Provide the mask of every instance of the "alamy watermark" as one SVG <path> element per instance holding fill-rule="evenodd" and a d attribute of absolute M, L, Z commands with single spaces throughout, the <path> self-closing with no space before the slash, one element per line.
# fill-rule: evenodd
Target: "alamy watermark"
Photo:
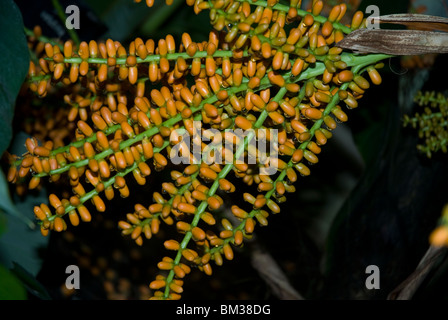
<path fill-rule="evenodd" d="M 80 10 L 78 6 L 74 5 L 70 5 L 66 7 L 65 14 L 69 14 L 66 19 L 65 24 L 66 28 L 71 30 L 72 29 L 80 29 Z"/>
<path fill-rule="evenodd" d="M 74 265 L 68 265 L 65 271 L 66 274 L 70 274 L 66 279 L 65 284 L 66 288 L 71 290 L 72 289 L 80 289 L 80 271 L 78 266 Z"/>
<path fill-rule="evenodd" d="M 378 266 L 374 265 L 370 265 L 366 267 L 365 273 L 370 275 L 366 278 L 365 283 L 365 285 L 367 289 L 371 290 L 372 289 L 380 289 L 380 270 Z"/>

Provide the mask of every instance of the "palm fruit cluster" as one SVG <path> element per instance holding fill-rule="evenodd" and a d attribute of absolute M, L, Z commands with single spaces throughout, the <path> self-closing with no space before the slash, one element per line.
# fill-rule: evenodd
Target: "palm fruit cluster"
<path fill-rule="evenodd" d="M 66 230 L 68 223 L 74 226 L 91 220 L 91 211 L 105 212 L 106 202 L 117 196 L 130 197 L 129 178 L 144 186 L 148 176 L 169 167 L 171 180 L 161 184 L 159 192 L 154 192 L 151 203 L 135 203 L 133 212 L 127 213 L 117 225 L 140 246 L 165 226 L 177 229 L 178 239 L 166 239 L 164 246 L 170 252 L 157 263 L 161 273 L 149 285 L 155 299 L 180 299 L 185 276 L 194 268 L 212 276 L 214 266 L 234 258 L 234 249 L 253 236 L 255 226 L 267 226 L 269 215 L 279 213 L 281 204 L 295 191 L 294 182 L 311 173 L 310 166 L 319 162 L 319 154 L 339 123 L 348 121 L 347 110 L 357 108 L 359 101 L 372 84 L 379 85 L 382 79 L 377 70 L 388 56 L 379 54 L 367 55 L 345 52 L 336 45 L 347 34 L 366 25 L 366 20 L 361 10 L 355 13 L 348 24 L 341 23 L 348 7 L 343 3 L 325 10 L 329 16 L 322 16 L 324 1 L 313 1 L 310 9 L 301 9 L 301 0 L 291 0 L 287 6 L 276 0 L 259 1 L 231 0 L 186 0 L 196 13 L 208 10 L 212 27 L 207 40 L 195 42 L 186 32 L 177 41 L 170 35 L 157 40 L 136 38 L 127 45 L 108 38 L 105 42 L 57 43 L 43 42 L 37 60 L 30 63 L 27 87 L 39 97 L 47 97 L 65 88 L 72 88 L 62 99 L 68 108 L 67 119 L 74 127 L 69 143 L 48 136 L 43 140 L 27 138 L 25 155 L 10 157 L 9 181 L 36 189 L 45 181 L 57 182 L 62 176 L 71 187 L 71 195 L 50 194 L 48 202 L 33 208 L 43 235 Z M 229 204 L 231 215 L 223 216 L 223 192 L 243 199 L 246 205 Z M 195 130 L 217 143 L 212 147 L 205 141 L 183 140 L 178 131 L 194 135 Z M 195 148 L 226 159 L 225 163 L 197 159 L 192 152 Z M 189 162 L 172 167 L 170 153 L 178 150 Z M 274 143 L 274 150 L 259 150 L 250 143 L 251 139 Z M 233 133 L 238 129 L 249 133 L 241 138 Z M 237 180 L 248 187 L 237 191 Z M 275 168 L 274 173 L 266 174 L 262 169 Z M 271 129 L 277 130 L 275 136 L 269 134 Z"/>
<path fill-rule="evenodd" d="M 416 95 L 414 100 L 417 105 L 422 108 L 422 112 L 417 112 L 412 116 L 404 115 L 403 123 L 405 127 L 411 127 L 418 130 L 418 135 L 422 142 L 417 145 L 418 150 L 430 158 L 439 151 L 445 153 L 447 152 L 448 126 L 447 120 L 448 112 L 448 100 L 441 92 L 429 91 L 423 92 L 419 91 Z"/>

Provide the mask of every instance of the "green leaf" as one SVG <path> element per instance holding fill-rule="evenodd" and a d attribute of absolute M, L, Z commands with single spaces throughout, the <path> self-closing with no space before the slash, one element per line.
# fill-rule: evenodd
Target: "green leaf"
<path fill-rule="evenodd" d="M 18 279 L 6 268 L 2 265 L 0 265 L 0 277 L 1 281 L 0 290 L 0 300 L 26 300 L 27 298 L 26 290 Z"/>
<path fill-rule="evenodd" d="M 29 55 L 27 43 L 24 31 L 23 19 L 19 10 L 13 0 L 3 0 L 0 12 L 0 50 L 0 127 L 0 156 L 7 149 L 12 137 L 12 122 L 16 98 L 26 76 L 29 65 Z"/>
<path fill-rule="evenodd" d="M 21 281 L 28 291 L 29 292 L 38 298 L 44 300 L 52 300 L 49 294 L 43 285 L 39 282 L 37 280 L 34 276 L 23 267 L 17 263 L 13 263 L 14 267 L 12 271 Z"/>
<path fill-rule="evenodd" d="M 7 223 L 7 230 L 0 238 L 0 262 L 9 268 L 13 268 L 15 262 L 23 266 L 28 271 L 35 276 L 40 271 L 42 264 L 42 258 L 39 254 L 48 244 L 49 238 L 41 235 L 39 228 L 31 229 L 15 216 L 9 215 Z M 18 212 L 22 212 L 26 219 L 31 220 L 33 215 L 33 207 L 38 204 L 46 201 L 46 193 L 44 189 L 40 193 L 34 194 L 30 194 L 24 199 L 20 199 L 16 195 L 13 199 Z"/>

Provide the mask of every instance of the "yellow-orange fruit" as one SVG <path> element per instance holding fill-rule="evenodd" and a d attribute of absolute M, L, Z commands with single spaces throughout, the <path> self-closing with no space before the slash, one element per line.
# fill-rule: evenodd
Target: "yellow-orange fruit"
<path fill-rule="evenodd" d="M 251 218 L 247 218 L 249 219 L 246 219 L 245 224 L 245 229 L 246 233 L 251 234 L 253 233 L 255 225 L 255 221 Z"/>
<path fill-rule="evenodd" d="M 73 210 L 69 212 L 69 217 L 70 223 L 74 226 L 78 226 L 80 221 L 79 218 L 79 217 L 75 210 Z"/>
<path fill-rule="evenodd" d="M 321 119 L 322 115 L 322 111 L 318 110 L 320 109 L 312 108 L 306 108 L 305 112 L 304 113 L 305 117 L 309 118 L 307 119 L 317 120 Z"/>
<path fill-rule="evenodd" d="M 78 207 L 78 211 L 82 221 L 85 222 L 90 222 L 91 220 L 91 216 L 89 210 L 83 205 L 82 205 Z"/>
<path fill-rule="evenodd" d="M 233 251 L 230 245 L 229 244 L 225 244 L 227 245 L 224 245 L 223 249 L 224 255 L 225 256 L 227 260 L 233 260 L 234 256 Z"/>
<path fill-rule="evenodd" d="M 106 80 L 107 79 L 108 69 L 108 68 L 107 64 L 101 64 L 98 70 L 98 74 L 97 76 L 99 81 L 102 82 Z"/>
<path fill-rule="evenodd" d="M 157 109 L 151 108 L 150 111 L 150 120 L 157 126 L 161 125 L 163 121 L 163 120 L 160 113 Z"/>
<path fill-rule="evenodd" d="M 152 143 L 146 138 L 145 137 L 142 141 L 142 148 L 143 154 L 146 159 L 149 159 L 153 157 L 154 156 L 153 147 Z"/>
<path fill-rule="evenodd" d="M 196 210 L 196 207 L 194 205 L 187 203 L 182 202 L 178 204 L 177 209 L 180 211 L 190 214 L 194 214 Z"/>
<path fill-rule="evenodd" d="M 268 78 L 271 83 L 280 87 L 282 87 L 285 85 L 285 81 L 282 75 L 276 73 L 272 71 L 271 71 L 269 72 L 268 73 Z"/>
<path fill-rule="evenodd" d="M 149 286 L 151 289 L 156 290 L 165 287 L 166 283 L 166 281 L 164 280 L 155 280 L 151 282 Z M 154 2 L 154 0 L 149 1 L 152 2 Z M 148 3 L 148 0 L 147 1 Z"/>
<path fill-rule="evenodd" d="M 310 175 L 310 170 L 306 165 L 302 163 L 299 163 L 294 166 L 297 171 L 303 176 L 307 176 Z"/>
<path fill-rule="evenodd" d="M 240 128 L 244 130 L 248 130 L 252 128 L 252 123 L 246 118 L 242 116 L 237 116 L 235 119 L 235 125 Z"/>
<path fill-rule="evenodd" d="M 125 121 L 120 122 L 121 129 L 123 134 L 130 138 L 131 138 L 135 137 L 135 133 L 134 130 L 130 124 L 125 120 Z M 114 112 L 114 114 L 120 114 L 122 113 Z"/>
<path fill-rule="evenodd" d="M 175 240 L 168 240 L 164 242 L 164 245 L 167 250 L 179 250 L 180 246 L 178 242 Z"/>
<path fill-rule="evenodd" d="M 206 223 L 209 225 L 214 225 L 216 222 L 215 217 L 214 219 L 213 215 L 208 212 L 204 212 L 201 216 L 201 219 Z"/>
<path fill-rule="evenodd" d="M 201 169 L 200 167 L 200 172 L 201 176 L 202 176 L 207 179 L 212 180 L 216 180 L 218 176 L 218 174 L 213 170 L 207 167 L 202 167 Z"/>
<path fill-rule="evenodd" d="M 50 150 L 43 146 L 37 146 L 33 149 L 33 153 L 38 156 L 43 157 L 49 157 L 50 155 Z"/>
<path fill-rule="evenodd" d="M 66 225 L 64 220 L 60 217 L 56 217 L 54 220 L 54 224 L 53 227 L 55 231 L 60 232 L 66 229 Z"/>
<path fill-rule="evenodd" d="M 343 70 L 338 74 L 338 78 L 341 83 L 349 82 L 353 80 L 353 72 L 349 70 Z"/>
<path fill-rule="evenodd" d="M 34 213 L 36 217 L 37 218 L 42 221 L 46 219 L 48 217 L 46 213 L 41 207 L 37 206 L 35 206 L 34 209 Z"/>
<path fill-rule="evenodd" d="M 441 225 L 434 229 L 431 233 L 429 238 L 429 242 L 434 246 L 439 246 L 437 247 L 444 246 L 448 246 L 448 227 L 444 225 Z"/>
<path fill-rule="evenodd" d="M 99 171 L 102 177 L 104 178 L 108 178 L 110 177 L 110 173 L 109 164 L 104 160 L 100 160 L 98 164 L 99 166 Z"/>
<path fill-rule="evenodd" d="M 162 154 L 158 153 L 154 154 L 154 160 L 156 164 L 160 166 L 165 167 L 168 163 L 167 159 Z"/>
<path fill-rule="evenodd" d="M 361 25 L 363 21 L 364 17 L 364 15 L 362 11 L 358 11 L 353 15 L 351 23 L 351 28 L 354 29 L 358 29 Z"/>
<path fill-rule="evenodd" d="M 195 227 L 191 230 L 193 238 L 196 241 L 200 241 L 204 240 L 206 236 L 205 232 L 201 228 Z"/>
<path fill-rule="evenodd" d="M 373 84 L 378 85 L 380 85 L 382 82 L 382 78 L 377 69 L 372 66 L 371 66 L 367 68 L 368 73 L 371 80 Z"/>

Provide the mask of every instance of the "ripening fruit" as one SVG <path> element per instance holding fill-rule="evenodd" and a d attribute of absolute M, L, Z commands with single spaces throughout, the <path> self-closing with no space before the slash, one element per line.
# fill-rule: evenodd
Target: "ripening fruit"
<path fill-rule="evenodd" d="M 53 227 L 55 231 L 60 232 L 65 230 L 67 226 L 66 225 L 65 221 L 60 217 L 59 216 L 54 219 L 54 223 Z"/>
<path fill-rule="evenodd" d="M 382 82 L 382 78 L 381 76 L 375 67 L 371 66 L 367 68 L 367 71 L 369 75 L 370 79 L 374 85 L 380 85 Z"/>
<path fill-rule="evenodd" d="M 248 130 L 252 128 L 252 123 L 246 118 L 242 116 L 237 116 L 235 119 L 235 125 L 240 128 L 244 130 Z"/>
<path fill-rule="evenodd" d="M 207 179 L 212 180 L 212 181 L 217 179 L 218 175 L 215 171 L 211 169 L 206 167 L 202 167 L 201 169 L 200 167 L 200 172 L 201 176 L 202 176 Z"/>
<path fill-rule="evenodd" d="M 353 80 L 353 72 L 349 70 L 343 70 L 338 74 L 338 78 L 341 83 L 349 82 Z"/>
<path fill-rule="evenodd" d="M 78 211 L 82 221 L 85 222 L 90 222 L 91 220 L 91 216 L 89 211 L 84 205 L 80 205 L 78 208 Z"/>
<path fill-rule="evenodd" d="M 433 246 L 448 246 L 448 227 L 444 225 L 441 225 L 434 229 L 434 231 L 430 234 L 429 241 Z"/>
<path fill-rule="evenodd" d="M 354 29 L 358 29 L 361 25 L 363 21 L 364 17 L 364 15 L 362 11 L 357 11 L 353 16 L 351 24 L 351 28 Z"/>

